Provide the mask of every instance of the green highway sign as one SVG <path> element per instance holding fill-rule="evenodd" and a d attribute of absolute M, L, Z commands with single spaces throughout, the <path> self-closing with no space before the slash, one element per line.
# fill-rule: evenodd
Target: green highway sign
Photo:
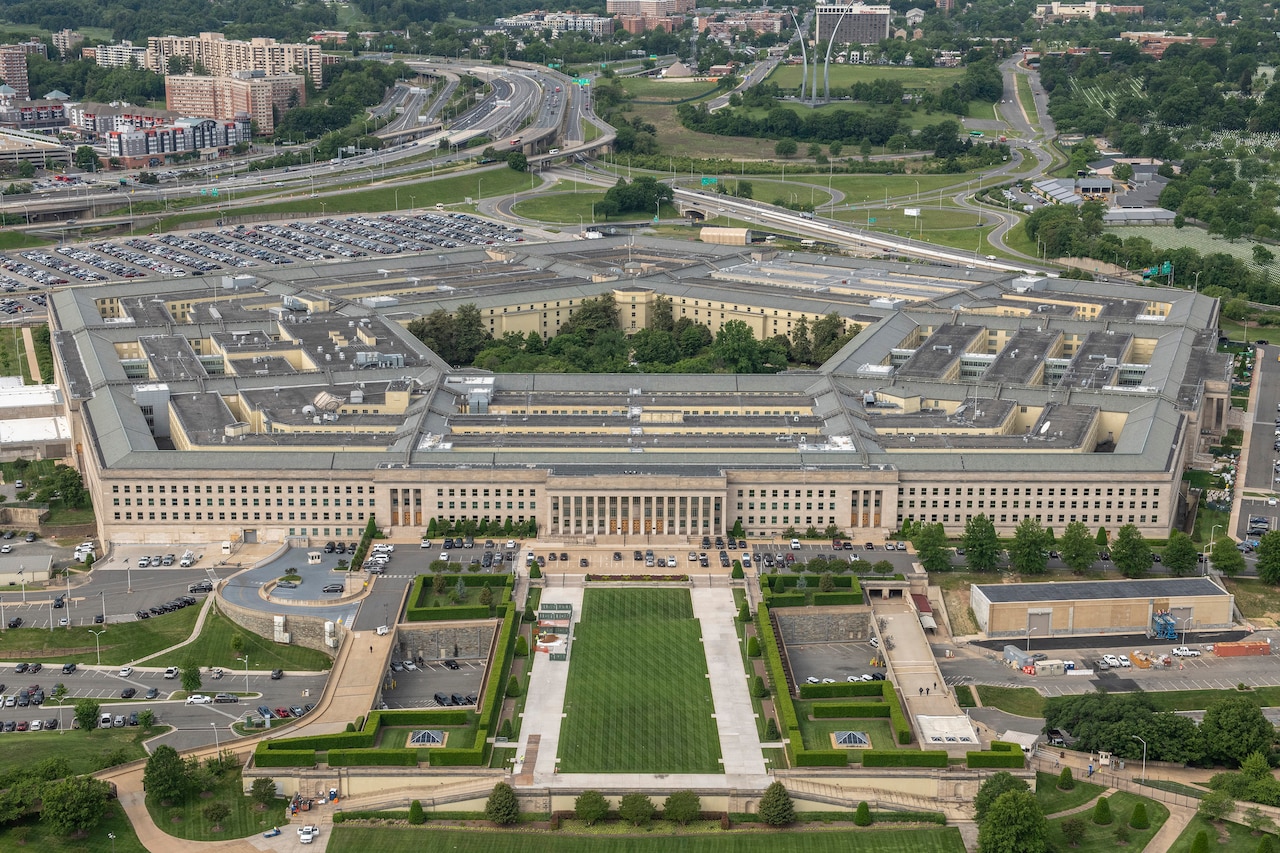
<path fill-rule="evenodd" d="M 701 185 L 704 186 L 716 185 L 718 182 L 718 177 L 701 177 Z"/>
<path fill-rule="evenodd" d="M 877 221 L 875 217 L 870 217 L 869 216 L 868 221 L 869 224 L 873 224 Z"/>
<path fill-rule="evenodd" d="M 548 67 L 554 69 L 558 69 L 561 67 L 560 63 L 548 63 Z"/>

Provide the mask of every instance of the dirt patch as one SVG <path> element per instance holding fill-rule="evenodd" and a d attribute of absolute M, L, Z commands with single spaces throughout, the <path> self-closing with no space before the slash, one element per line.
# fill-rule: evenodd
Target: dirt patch
<path fill-rule="evenodd" d="M 953 633 L 957 636 L 965 636 L 978 633 L 979 629 L 974 619 L 970 604 L 970 591 L 968 586 L 942 589 L 943 604 L 946 609 Z"/>

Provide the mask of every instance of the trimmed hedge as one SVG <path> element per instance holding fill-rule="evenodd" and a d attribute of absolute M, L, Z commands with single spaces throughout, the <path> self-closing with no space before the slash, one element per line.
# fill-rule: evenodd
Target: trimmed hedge
<path fill-rule="evenodd" d="M 768 614 L 769 606 L 763 605 L 757 608 L 756 621 L 757 632 L 762 646 L 766 665 L 774 691 L 774 701 L 779 717 L 780 726 L 784 731 L 799 730 L 798 718 L 794 704 L 786 687 L 787 682 L 776 637 Z M 803 742 L 797 741 L 798 746 Z"/>
<path fill-rule="evenodd" d="M 491 618 L 489 608 L 482 605 L 463 605 L 420 608 L 407 608 L 406 613 L 406 621 L 415 622 L 476 620 Z"/>
<path fill-rule="evenodd" d="M 883 702 L 865 703 L 826 703 L 816 704 L 812 707 L 813 717 L 818 718 L 884 718 L 890 716 L 890 706 Z"/>
<path fill-rule="evenodd" d="M 327 762 L 330 767 L 349 766 L 417 766 L 418 762 L 417 749 L 348 749 L 346 750 L 332 750 L 328 753 Z"/>
<path fill-rule="evenodd" d="M 435 607 L 428 606 L 435 596 L 432 590 L 434 575 L 419 575 L 413 583 L 405 618 L 410 622 L 479 619 L 490 619 L 489 608 L 479 605 L 470 605 Z M 461 578 L 464 587 L 475 589 L 484 587 L 487 583 L 496 593 L 495 601 L 499 609 L 510 601 L 514 582 L 514 576 L 456 572 L 444 574 L 448 589 L 452 590 Z"/>
<path fill-rule="evenodd" d="M 884 690 L 883 696 L 890 709 L 889 717 L 899 744 L 904 745 L 910 745 L 912 738 L 911 726 L 904 712 L 896 690 L 891 682 L 887 680 L 880 683 Z"/>
<path fill-rule="evenodd" d="M 785 594 L 774 594 L 766 596 L 766 600 L 769 606 L 774 607 L 802 607 L 807 605 L 806 596 L 802 593 L 789 593 Z"/>
<path fill-rule="evenodd" d="M 948 753 L 940 750 L 919 751 L 909 750 L 863 750 L 861 754 L 863 767 L 914 767 L 945 768 L 948 763 Z"/>
<path fill-rule="evenodd" d="M 966 763 L 969 768 L 1008 768 L 1021 769 L 1025 764 L 1025 758 L 1020 745 L 1007 742 L 992 741 L 989 751 L 971 751 L 966 753 Z"/>
<path fill-rule="evenodd" d="M 864 696 L 884 696 L 884 685 L 889 682 L 876 681 L 866 682 L 839 682 L 828 684 L 811 684 L 807 683 L 800 685 L 800 695 L 802 699 L 834 698 L 839 697 Z"/>
<path fill-rule="evenodd" d="M 800 767 L 847 767 L 849 755 L 846 750 L 801 750 L 796 752 L 796 765 Z"/>
<path fill-rule="evenodd" d="M 429 750 L 428 760 L 430 765 L 435 767 L 454 766 L 478 766 L 485 763 L 484 749 L 457 749 L 441 748 Z"/>
<path fill-rule="evenodd" d="M 294 750 L 269 750 L 264 748 L 273 742 L 262 742 L 255 751 L 255 764 L 259 767 L 314 767 L 316 763 L 316 754 L 315 750 L 298 749 Z"/>
<path fill-rule="evenodd" d="M 822 574 L 806 573 L 804 574 L 767 574 L 762 577 L 762 584 L 766 583 L 772 589 L 777 591 L 783 588 L 792 588 L 796 586 L 800 577 L 805 577 L 808 588 L 816 590 L 821 580 Z M 856 585 L 855 577 L 848 575 L 834 575 L 832 579 L 837 589 L 853 589 Z"/>
<path fill-rule="evenodd" d="M 369 748 L 373 747 L 376 733 L 376 726 L 366 726 L 365 731 L 347 732 L 264 741 L 259 747 L 270 751 L 307 749 L 319 751 L 346 749 Z"/>
<path fill-rule="evenodd" d="M 813 599 L 814 606 L 847 605 L 859 605 L 863 603 L 862 598 L 860 593 L 847 592 L 839 592 L 823 593 L 819 592 L 814 594 Z"/>
<path fill-rule="evenodd" d="M 468 725 L 469 719 L 469 711 L 437 708 L 433 709 L 375 710 L 368 715 L 365 728 L 378 728 L 382 726 L 402 727 L 407 726 L 422 726 L 443 727 Z"/>

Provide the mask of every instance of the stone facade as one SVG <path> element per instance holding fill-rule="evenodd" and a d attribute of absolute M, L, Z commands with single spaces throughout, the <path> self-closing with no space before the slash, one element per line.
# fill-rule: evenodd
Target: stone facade
<path fill-rule="evenodd" d="M 495 633 L 502 622 L 495 620 L 478 620 L 465 622 L 419 623 L 397 626 L 396 635 L 400 659 L 414 659 L 420 657 L 427 661 L 437 661 L 447 658 L 467 660 L 487 661 Z"/>
<path fill-rule="evenodd" d="M 319 617 L 290 614 L 284 616 L 284 629 L 289 635 L 289 643 L 334 654 L 334 649 L 326 645 L 325 624 L 331 621 Z M 220 597 L 217 602 L 218 611 L 238 625 L 254 633 L 269 639 L 276 637 L 276 614 L 244 608 L 231 603 Z M 346 629 L 340 622 L 334 622 L 334 635 L 340 644 Z"/>
<path fill-rule="evenodd" d="M 841 642 L 864 642 L 869 639 L 872 621 L 871 608 L 864 606 L 841 606 L 835 607 L 776 608 L 770 612 L 776 615 L 783 635 L 782 640 L 786 644 L 828 643 Z"/>

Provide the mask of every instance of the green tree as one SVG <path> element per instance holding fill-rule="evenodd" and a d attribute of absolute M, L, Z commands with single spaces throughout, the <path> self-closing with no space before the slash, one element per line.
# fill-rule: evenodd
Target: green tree
<path fill-rule="evenodd" d="M 683 826 L 696 819 L 701 811 L 701 804 L 700 797 L 694 792 L 689 789 L 672 793 L 665 801 L 663 807 L 663 815 L 664 819 Z"/>
<path fill-rule="evenodd" d="M 87 732 L 97 728 L 100 711 L 100 704 L 95 700 L 86 698 L 77 700 L 74 705 L 74 716 L 81 730 Z"/>
<path fill-rule="evenodd" d="M 258 805 L 267 806 L 278 796 L 275 780 L 269 777 L 260 777 L 254 779 L 251 785 L 249 795 L 251 800 Z"/>
<path fill-rule="evenodd" d="M 220 801 L 215 801 L 204 806 L 202 813 L 205 819 L 215 828 L 219 827 L 222 820 L 226 818 L 231 812 L 231 808 L 227 803 Z"/>
<path fill-rule="evenodd" d="M 1275 254 L 1265 246 L 1261 244 L 1255 244 L 1252 248 L 1252 254 L 1254 262 L 1259 265 L 1268 265 L 1275 260 Z"/>
<path fill-rule="evenodd" d="M 524 172 L 528 171 L 528 158 L 523 152 L 517 151 L 507 153 L 506 162 L 509 168 L 518 172 Z"/>
<path fill-rule="evenodd" d="M 1199 830 L 1194 838 L 1190 849 L 1190 853 L 1209 853 L 1210 849 L 1207 832 L 1203 830 Z"/>
<path fill-rule="evenodd" d="M 519 635 L 516 640 L 514 652 L 514 657 L 526 657 L 528 654 L 528 644 L 526 639 L 523 635 Z"/>
<path fill-rule="evenodd" d="M 1062 821 L 1060 828 L 1064 839 L 1071 847 L 1077 847 L 1084 840 L 1087 829 L 1087 825 L 1084 820 L 1078 816 L 1071 816 Z"/>
<path fill-rule="evenodd" d="M 1197 814 L 1207 820 L 1218 822 L 1222 821 L 1236 809 L 1236 802 L 1226 791 L 1210 791 L 1203 796 L 1197 809 Z"/>
<path fill-rule="evenodd" d="M 1256 552 L 1257 559 L 1256 564 L 1257 575 L 1263 581 L 1270 584 L 1280 584 L 1280 530 L 1273 530 L 1261 536 Z M 1217 547 L 1215 543 L 1215 553 Z"/>
<path fill-rule="evenodd" d="M 158 803 L 175 802 L 184 796 L 189 786 L 187 767 L 176 751 L 168 745 L 162 745 L 157 747 L 148 759 L 144 771 L 144 788 L 149 798 Z"/>
<path fill-rule="evenodd" d="M 974 799 L 975 819 L 979 824 L 983 822 L 988 811 L 997 798 L 1003 794 L 1011 791 L 1028 792 L 1029 788 L 1026 783 L 1007 772 L 1002 771 L 994 774 L 982 783 Z"/>
<path fill-rule="evenodd" d="M 819 586 L 819 591 L 823 593 L 829 593 L 834 591 L 835 587 L 833 574 L 830 572 L 826 572 L 821 575 Z"/>
<path fill-rule="evenodd" d="M 410 825 L 420 825 L 424 824 L 426 820 L 426 816 L 419 799 L 412 800 L 409 808 L 408 821 Z"/>
<path fill-rule="evenodd" d="M 1068 524 L 1058 544 L 1062 560 L 1075 574 L 1081 574 L 1094 564 L 1097 558 L 1098 548 L 1087 528 L 1082 522 L 1075 521 Z"/>
<path fill-rule="evenodd" d="M 764 738 L 765 742 L 771 743 L 779 741 L 781 737 L 776 721 L 773 717 L 769 717 L 766 722 Z"/>
<path fill-rule="evenodd" d="M 730 320 L 723 324 L 717 332 L 712 347 L 712 354 L 723 367 L 734 373 L 745 374 L 760 372 L 762 364 L 761 348 L 749 326 L 745 322 L 738 320 Z"/>
<path fill-rule="evenodd" d="M 1234 577 L 1243 572 L 1246 566 L 1243 554 L 1238 550 L 1234 541 L 1224 536 L 1212 544 L 1212 556 L 1211 561 L 1214 569 L 1229 577 Z"/>
<path fill-rule="evenodd" d="M 804 364 L 811 364 L 813 357 L 813 348 L 809 330 L 807 318 L 802 315 L 797 319 L 792 330 L 791 339 L 791 355 L 795 361 Z"/>
<path fill-rule="evenodd" d="M 758 658 L 761 654 L 761 648 L 758 638 L 753 634 L 748 638 L 747 651 L 748 657 L 753 658 Z"/>
<path fill-rule="evenodd" d="M 574 809 L 576 817 L 590 827 L 606 816 L 609 810 L 609 804 L 605 797 L 597 790 L 586 790 L 575 799 Z"/>
<path fill-rule="evenodd" d="M 1104 527 L 1099 527 L 1099 528 L 1095 537 L 1095 542 L 1099 548 L 1106 548 L 1109 540 L 1108 533 Z"/>
<path fill-rule="evenodd" d="M 972 571 L 985 572 L 994 570 L 998 562 L 1000 550 L 999 542 L 995 527 L 990 518 L 981 513 L 966 520 L 963 544 L 966 551 L 965 559 L 968 566 Z"/>
<path fill-rule="evenodd" d="M 1112 559 L 1118 569 L 1125 577 L 1132 578 L 1142 577 L 1151 567 L 1153 560 L 1151 550 L 1136 526 L 1132 524 L 1126 524 L 1120 528 L 1111 549 Z"/>
<path fill-rule="evenodd" d="M 1269 835 L 1263 837 L 1259 843 L 1256 853 L 1275 853 L 1275 846 Z"/>
<path fill-rule="evenodd" d="M 948 544 L 944 526 L 939 523 L 922 524 L 912 540 L 923 568 L 928 572 L 941 572 L 948 571 L 951 567 L 951 550 Z"/>
<path fill-rule="evenodd" d="M 1100 798 L 1096 801 L 1092 816 L 1093 823 L 1103 826 L 1110 825 L 1113 820 L 1108 800 L 1105 796 Z"/>
<path fill-rule="evenodd" d="M 619 817 L 635 826 L 645 825 L 652 819 L 655 809 L 654 805 L 647 795 L 637 792 L 631 792 L 622 796 L 619 806 Z"/>
<path fill-rule="evenodd" d="M 1134 807 L 1129 822 L 1129 826 L 1138 830 L 1144 830 L 1149 828 L 1149 820 L 1146 808 L 1144 802 L 1138 802 Z"/>
<path fill-rule="evenodd" d="M 505 691 L 505 695 L 510 698 L 520 697 L 522 691 L 522 687 L 518 676 L 512 675 L 508 680 Z"/>
<path fill-rule="evenodd" d="M 1072 771 L 1070 767 L 1063 767 L 1058 779 L 1057 787 L 1061 790 L 1068 791 L 1075 789 L 1075 782 Z"/>
<path fill-rule="evenodd" d="M 1044 853 L 1049 849 L 1048 838 L 1048 825 L 1041 808 L 1034 795 L 1028 790 L 1010 790 L 1003 793 L 992 802 L 986 812 L 985 819 L 979 821 L 979 848 L 982 853 Z"/>
<path fill-rule="evenodd" d="M 1032 517 L 1027 517 L 1020 522 L 1015 530 L 1014 541 L 1009 550 L 1011 564 L 1015 570 L 1023 574 L 1034 575 L 1044 574 L 1047 566 L 1047 541 L 1044 530 L 1039 521 Z"/>
<path fill-rule="evenodd" d="M 193 659 L 187 659 L 181 667 L 181 682 L 183 690 L 190 694 L 200 691 L 202 683 L 202 679 L 199 665 Z"/>
<path fill-rule="evenodd" d="M 92 147 L 87 145 L 82 145 L 77 147 L 73 155 L 73 163 L 75 167 L 84 171 L 96 171 L 98 164 L 98 158 Z"/>
<path fill-rule="evenodd" d="M 1231 767 L 1237 767 L 1253 752 L 1271 753 L 1275 737 L 1275 728 L 1265 717 L 1258 705 L 1245 696 L 1227 696 L 1211 702 L 1206 710 L 1199 729 L 1208 758 Z"/>
<path fill-rule="evenodd" d="M 1133 177 L 1133 169 L 1131 165 L 1127 163 L 1117 163 L 1112 170 L 1112 176 L 1119 181 L 1130 181 Z"/>
<path fill-rule="evenodd" d="M 775 145 L 774 150 L 777 156 L 790 158 L 795 155 L 798 149 L 797 142 L 793 139 L 788 138 L 779 140 Z"/>
<path fill-rule="evenodd" d="M 770 695 L 770 691 L 762 676 L 756 675 L 753 681 L 752 695 L 758 698 L 765 698 Z"/>
<path fill-rule="evenodd" d="M 868 803 L 865 801 L 860 801 L 856 810 L 854 820 L 855 825 L 863 827 L 870 826 L 873 822 Z"/>
<path fill-rule="evenodd" d="M 497 825 L 513 825 L 519 820 L 519 801 L 511 786 L 500 781 L 494 787 L 486 802 L 484 813 L 486 818 Z"/>
<path fill-rule="evenodd" d="M 155 719 L 153 710 L 148 708 L 143 710 L 138 713 L 138 717 L 139 725 L 144 732 L 149 732 L 154 725 Z"/>
<path fill-rule="evenodd" d="M 769 785 L 761 799 L 758 808 L 758 814 L 761 820 L 767 825 L 777 827 L 790 825 L 795 819 L 794 803 L 782 782 L 776 781 Z"/>
<path fill-rule="evenodd" d="M 1189 537 L 1185 533 L 1175 530 L 1170 533 L 1167 546 L 1162 555 L 1163 564 L 1174 577 L 1184 577 L 1194 574 L 1198 564 L 1199 551 Z"/>
<path fill-rule="evenodd" d="M 97 825 L 106 812 L 110 787 L 107 783 L 89 776 L 74 776 L 45 784 L 41 793 L 42 806 L 41 819 L 46 822 L 60 835 L 89 831 Z"/>

